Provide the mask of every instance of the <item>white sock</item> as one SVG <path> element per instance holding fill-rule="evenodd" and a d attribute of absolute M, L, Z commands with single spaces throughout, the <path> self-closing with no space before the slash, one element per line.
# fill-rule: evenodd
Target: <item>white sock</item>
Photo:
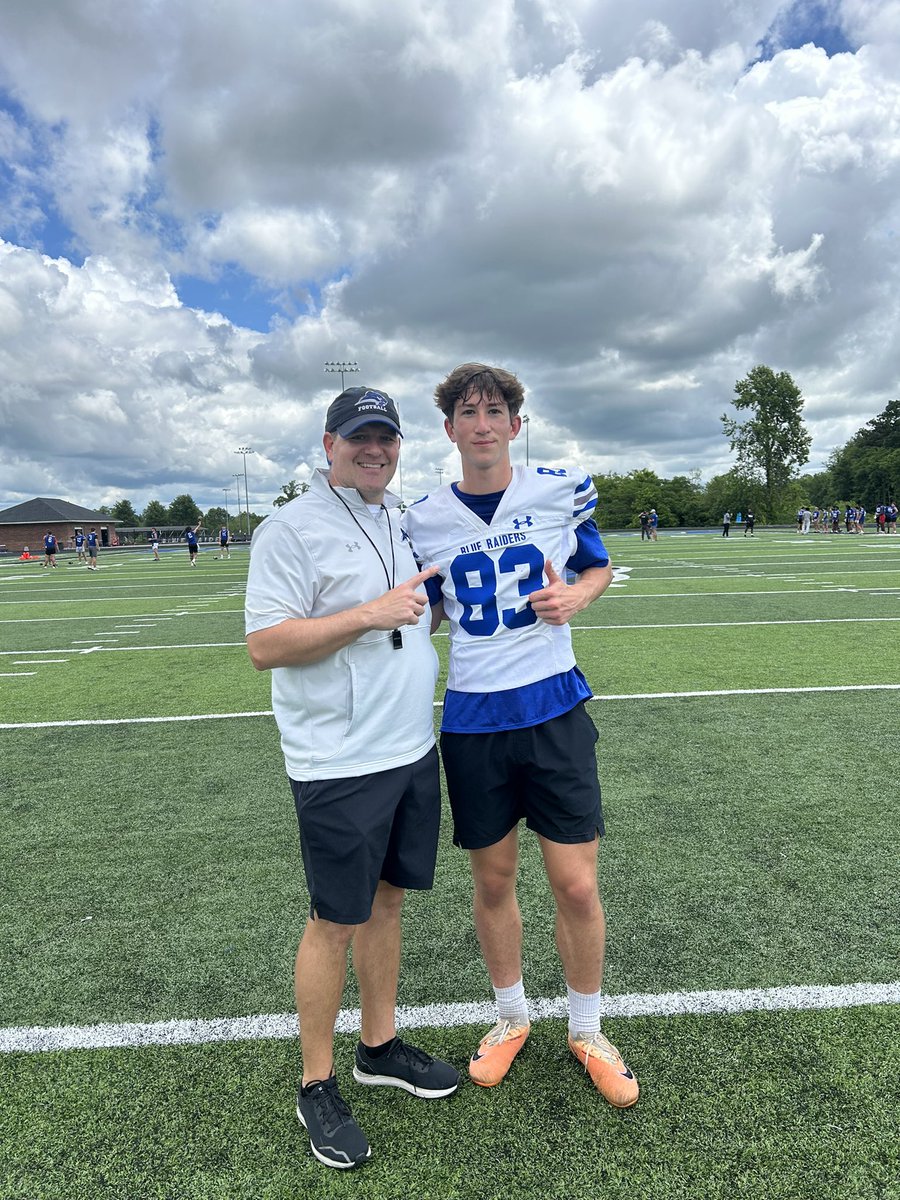
<path fill-rule="evenodd" d="M 600 1032 L 600 991 L 590 994 L 583 994 L 567 986 L 568 996 L 569 1015 L 568 1026 L 570 1035 Z"/>
<path fill-rule="evenodd" d="M 509 1021 L 513 1024 L 529 1024 L 529 1016 L 523 981 L 521 977 L 514 985 L 506 988 L 494 988 L 498 1011 L 498 1017 L 500 1021 Z"/>

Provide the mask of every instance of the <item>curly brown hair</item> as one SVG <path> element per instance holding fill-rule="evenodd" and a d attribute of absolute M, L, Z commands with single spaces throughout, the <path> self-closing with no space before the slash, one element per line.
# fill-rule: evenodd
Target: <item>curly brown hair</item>
<path fill-rule="evenodd" d="M 501 368 L 478 363 L 466 363 L 455 368 L 435 390 L 435 403 L 451 423 L 458 401 L 481 395 L 488 399 L 500 399 L 507 405 L 511 419 L 517 415 L 524 401 L 524 389 L 516 375 Z"/>

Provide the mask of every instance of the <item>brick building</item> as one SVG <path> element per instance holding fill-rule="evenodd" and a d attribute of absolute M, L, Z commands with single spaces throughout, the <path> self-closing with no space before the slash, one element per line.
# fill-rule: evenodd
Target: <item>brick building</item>
<path fill-rule="evenodd" d="M 102 546 L 114 545 L 117 540 L 116 528 L 121 522 L 109 516 L 60 499 L 35 498 L 0 511 L 0 547 L 17 557 L 27 545 L 33 557 L 43 554 L 43 540 L 48 530 L 55 534 L 61 550 L 74 548 L 74 536 L 77 530 L 87 533 L 92 527 L 96 529 Z"/>

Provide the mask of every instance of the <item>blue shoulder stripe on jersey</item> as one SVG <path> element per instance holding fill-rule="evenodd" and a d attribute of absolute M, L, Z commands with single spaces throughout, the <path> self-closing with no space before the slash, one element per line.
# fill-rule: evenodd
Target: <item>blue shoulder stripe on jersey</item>
<path fill-rule="evenodd" d="M 573 517 L 577 517 L 587 511 L 594 509 L 597 503 L 597 492 L 592 477 L 588 474 L 575 490 L 574 499 Z"/>

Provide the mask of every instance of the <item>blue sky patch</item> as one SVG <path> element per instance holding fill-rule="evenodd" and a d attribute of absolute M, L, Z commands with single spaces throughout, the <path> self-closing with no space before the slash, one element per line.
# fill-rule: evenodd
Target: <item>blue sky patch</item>
<path fill-rule="evenodd" d="M 834 6 L 821 0 L 797 0 L 788 7 L 781 10 L 760 44 L 760 59 L 770 59 L 781 50 L 796 48 L 811 43 L 825 50 L 829 57 L 839 53 L 854 52 L 859 48 L 849 41 L 840 25 L 835 19 Z"/>

